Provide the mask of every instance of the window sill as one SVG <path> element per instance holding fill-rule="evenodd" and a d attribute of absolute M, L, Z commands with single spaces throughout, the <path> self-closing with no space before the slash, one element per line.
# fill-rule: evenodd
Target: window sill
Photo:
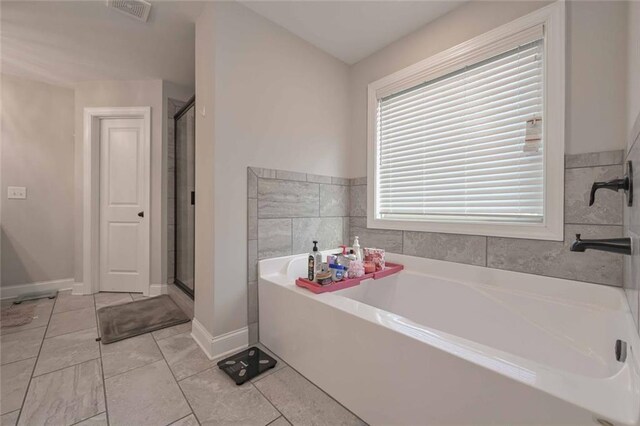
<path fill-rule="evenodd" d="M 563 226 L 561 221 L 557 223 L 529 224 L 470 222 L 461 223 L 441 222 L 411 221 L 405 221 L 375 218 L 370 215 L 367 218 L 367 228 L 380 229 L 427 232 L 486 236 L 493 237 L 520 238 L 527 239 L 559 241 L 563 241 L 564 237 Z"/>

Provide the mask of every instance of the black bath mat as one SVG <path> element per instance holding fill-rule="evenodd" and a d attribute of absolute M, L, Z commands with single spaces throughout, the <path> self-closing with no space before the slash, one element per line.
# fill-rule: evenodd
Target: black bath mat
<path fill-rule="evenodd" d="M 241 385 L 257 376 L 267 370 L 275 367 L 277 361 L 265 352 L 256 347 L 252 347 L 248 349 L 222 360 L 217 363 L 218 367 L 233 379 L 237 385 Z"/>
<path fill-rule="evenodd" d="M 106 344 L 190 321 L 186 315 L 168 295 L 161 295 L 122 304 L 109 306 L 98 309 L 97 313 L 102 344 Z"/>

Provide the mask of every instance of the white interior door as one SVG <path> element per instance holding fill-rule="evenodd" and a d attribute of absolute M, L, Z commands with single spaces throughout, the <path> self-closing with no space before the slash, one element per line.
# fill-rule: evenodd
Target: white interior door
<path fill-rule="evenodd" d="M 149 202 L 148 190 L 150 181 L 149 171 L 144 168 L 150 154 L 145 148 L 145 133 L 144 120 L 140 118 L 100 119 L 100 291 L 127 292 L 144 292 L 149 285 L 150 239 L 148 210 Z"/>

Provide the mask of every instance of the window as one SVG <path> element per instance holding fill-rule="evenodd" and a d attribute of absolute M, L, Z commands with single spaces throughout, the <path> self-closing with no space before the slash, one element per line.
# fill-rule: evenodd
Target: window
<path fill-rule="evenodd" d="M 555 4 L 534 13 L 370 85 L 369 223 L 370 227 L 562 240 L 564 144 L 563 136 L 564 92 L 564 37 L 562 4 Z"/>

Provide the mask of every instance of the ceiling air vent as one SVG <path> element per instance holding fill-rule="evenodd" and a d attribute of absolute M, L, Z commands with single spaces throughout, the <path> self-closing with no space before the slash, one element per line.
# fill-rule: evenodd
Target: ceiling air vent
<path fill-rule="evenodd" d="M 107 0 L 107 7 L 112 8 L 118 11 L 136 19 L 141 21 L 146 22 L 150 13 L 151 5 L 150 3 L 144 0 Z"/>

